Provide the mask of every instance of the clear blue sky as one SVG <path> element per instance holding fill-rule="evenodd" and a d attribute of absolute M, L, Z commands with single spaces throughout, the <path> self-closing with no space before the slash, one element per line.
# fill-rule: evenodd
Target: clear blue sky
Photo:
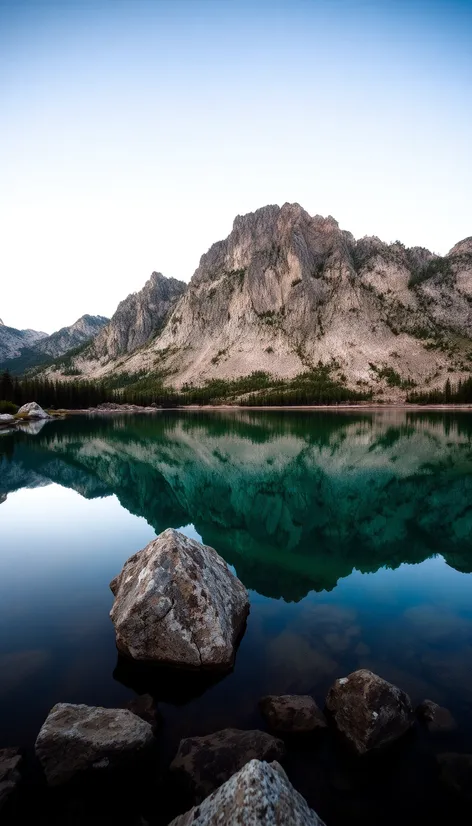
<path fill-rule="evenodd" d="M 0 317 L 9 325 L 52 331 L 86 312 L 111 315 L 120 299 L 141 287 L 153 269 L 188 281 L 207 247 L 230 232 L 234 216 L 270 203 L 299 202 L 312 214 L 331 214 L 358 237 L 372 234 L 445 253 L 459 239 L 472 234 L 472 2 L 313 0 L 43 0 L 0 0 L 0 270 L 1 274 Z"/>

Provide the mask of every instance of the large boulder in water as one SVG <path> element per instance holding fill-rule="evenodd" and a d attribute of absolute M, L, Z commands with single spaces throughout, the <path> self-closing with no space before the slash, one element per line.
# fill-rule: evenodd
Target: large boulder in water
<path fill-rule="evenodd" d="M 48 413 L 46 413 L 40 405 L 35 402 L 31 402 L 23 405 L 18 411 L 17 416 L 23 416 L 28 418 L 37 419 L 47 419 L 51 418 Z"/>
<path fill-rule="evenodd" d="M 59 703 L 52 708 L 38 735 L 35 746 L 36 754 L 40 761 L 49 785 L 56 786 L 69 780 L 79 772 L 90 769 L 97 770 L 113 768 L 134 760 L 155 743 L 151 726 L 127 709 L 110 709 L 63 703 Z"/>
<path fill-rule="evenodd" d="M 347 743 L 358 755 L 387 746 L 403 735 L 413 725 L 414 717 L 410 699 L 406 693 L 370 671 L 361 669 L 344 678 L 338 679 L 331 688 L 326 699 L 326 708 L 330 713 L 337 729 Z"/>
<path fill-rule="evenodd" d="M 285 747 L 282 741 L 263 731 L 254 730 L 225 729 L 206 736 L 186 738 L 180 742 L 177 754 L 170 766 L 171 770 L 179 773 L 180 777 L 184 779 L 186 787 L 191 790 L 197 800 L 201 800 L 225 782 L 251 760 L 255 759 L 268 761 L 281 760 L 285 754 Z"/>
<path fill-rule="evenodd" d="M 169 826 L 231 826 L 276 826 L 324 826 L 323 822 L 308 805 L 303 797 L 294 789 L 281 766 L 275 761 L 271 764 L 253 759 L 198 806 L 173 820 Z"/>
<path fill-rule="evenodd" d="M 110 584 L 115 600 L 110 615 L 115 626 L 117 647 L 120 652 L 138 661 L 193 668 L 228 669 L 233 663 L 236 643 L 243 628 L 249 609 L 248 592 L 216 551 L 172 529 L 167 529 L 145 548 L 128 559 L 121 572 Z"/>

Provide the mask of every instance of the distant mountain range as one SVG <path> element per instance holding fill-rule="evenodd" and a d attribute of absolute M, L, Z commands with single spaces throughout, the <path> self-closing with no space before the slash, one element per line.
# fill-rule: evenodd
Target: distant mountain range
<path fill-rule="evenodd" d="M 110 320 L 101 316 L 84 315 L 73 324 L 67 327 L 62 328 L 51 335 L 31 330 L 19 330 L 6 326 L 0 319 L 0 369 L 8 369 L 14 374 L 20 374 L 30 368 L 46 363 L 87 342 L 94 338 L 104 325 Z"/>
<path fill-rule="evenodd" d="M 310 216 L 299 204 L 265 207 L 236 219 L 228 239 L 215 243 L 204 256 L 188 285 L 154 272 L 142 290 L 123 300 L 109 323 L 80 352 L 47 367 L 47 374 L 56 377 L 113 378 L 114 387 L 129 385 L 133 376 L 174 387 L 201 386 L 213 379 L 229 381 L 260 371 L 275 380 L 287 380 L 325 365 L 335 381 L 361 391 L 372 390 L 375 398 L 402 399 L 409 388 L 428 389 L 443 386 L 447 377 L 454 381 L 469 377 L 472 364 L 472 237 L 462 240 L 443 258 L 421 247 L 406 248 L 400 241 L 388 244 L 373 236 L 356 240 L 351 233 L 341 230 L 333 217 Z"/>

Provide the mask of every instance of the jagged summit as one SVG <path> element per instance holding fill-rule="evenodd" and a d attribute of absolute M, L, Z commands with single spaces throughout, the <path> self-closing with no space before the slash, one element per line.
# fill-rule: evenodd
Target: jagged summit
<path fill-rule="evenodd" d="M 154 271 L 141 290 L 131 294 L 119 304 L 117 309 L 109 323 L 96 338 L 88 353 L 84 354 L 84 358 L 95 361 L 108 360 L 131 353 L 143 345 L 160 329 L 172 307 L 186 289 L 186 284 L 173 278 L 167 278 L 160 273 Z"/>
<path fill-rule="evenodd" d="M 421 247 L 407 248 L 399 241 L 388 245 L 375 236 L 357 239 L 349 232 L 340 228 L 334 217 L 312 216 L 297 203 L 267 206 L 235 218 L 229 237 L 214 243 L 202 257 L 188 286 L 154 272 L 142 290 L 122 301 L 110 323 L 73 365 L 83 376 L 146 373 L 177 388 L 187 384 L 197 386 L 214 377 L 229 380 L 260 370 L 275 377 L 291 378 L 322 363 L 329 366 L 336 378 L 354 389 L 370 389 L 387 398 L 401 398 L 409 387 L 437 387 L 454 371 L 456 379 L 468 375 L 472 350 L 472 257 L 468 254 L 471 238 L 458 243 L 444 259 Z"/>

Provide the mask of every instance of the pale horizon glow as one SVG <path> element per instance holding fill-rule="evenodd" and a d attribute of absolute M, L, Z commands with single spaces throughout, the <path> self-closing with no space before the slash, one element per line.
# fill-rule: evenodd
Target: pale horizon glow
<path fill-rule="evenodd" d="M 210 244 L 228 235 L 235 217 L 271 203 L 298 202 L 311 214 L 331 215 L 358 238 L 368 234 L 445 254 L 460 239 L 472 235 L 472 106 L 472 4 L 466 0 L 381 0 L 93 0 L 0 0 L 0 220 L 2 225 L 0 316 L 8 326 L 53 332 L 87 313 L 111 316 L 120 300 L 143 286 L 153 269 L 188 282 Z"/>

